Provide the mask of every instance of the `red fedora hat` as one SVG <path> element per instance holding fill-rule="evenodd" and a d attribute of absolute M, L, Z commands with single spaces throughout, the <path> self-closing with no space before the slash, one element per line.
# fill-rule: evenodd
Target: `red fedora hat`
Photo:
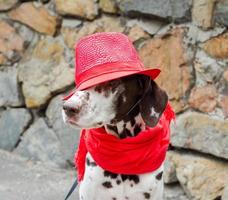
<path fill-rule="evenodd" d="M 75 81 L 77 90 L 83 90 L 97 84 L 118 78 L 135 74 L 143 74 L 148 76 L 152 79 L 154 79 L 159 75 L 160 71 L 159 69 L 146 69 L 140 59 L 132 43 L 127 36 L 121 33 L 113 32 L 105 32 L 101 33 L 98 33 L 87 36 L 80 39 L 75 48 Z"/>

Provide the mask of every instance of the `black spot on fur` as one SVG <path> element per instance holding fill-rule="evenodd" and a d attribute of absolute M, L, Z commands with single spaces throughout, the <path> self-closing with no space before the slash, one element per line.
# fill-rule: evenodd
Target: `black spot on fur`
<path fill-rule="evenodd" d="M 114 196 L 112 199 L 113 200 L 117 200 Z"/>
<path fill-rule="evenodd" d="M 222 200 L 222 197 L 220 196 L 216 196 L 218 197 L 214 198 L 214 200 Z"/>
<path fill-rule="evenodd" d="M 120 133 L 119 137 L 122 139 L 126 138 L 127 137 L 132 137 L 132 135 L 130 131 L 126 128 Z"/>
<path fill-rule="evenodd" d="M 130 121 L 132 128 L 135 124 L 136 123 L 135 118 L 132 118 Z"/>
<path fill-rule="evenodd" d="M 150 194 L 146 192 L 144 193 L 143 194 L 145 198 L 146 199 L 150 199 Z"/>
<path fill-rule="evenodd" d="M 105 182 L 103 182 L 102 185 L 107 188 L 112 188 L 113 187 L 111 183 L 112 182 L 107 181 Z"/>
<path fill-rule="evenodd" d="M 86 101 L 88 101 L 90 97 L 90 93 L 87 92 L 85 97 Z"/>
<path fill-rule="evenodd" d="M 88 159 L 90 158 L 87 158 L 86 161 L 87 166 L 91 166 L 94 167 L 98 165 L 94 162 L 92 162 Z"/>
<path fill-rule="evenodd" d="M 107 128 L 111 130 L 112 131 L 117 134 L 118 132 L 117 127 L 115 126 L 107 125 Z"/>
<path fill-rule="evenodd" d="M 90 160 L 87 158 L 86 157 L 86 162 L 87 166 L 90 166 Z"/>
<path fill-rule="evenodd" d="M 121 175 L 122 181 L 124 181 L 128 179 L 128 175 Z"/>
<path fill-rule="evenodd" d="M 163 171 L 162 171 L 156 175 L 156 179 L 159 180 L 161 180 L 163 173 Z"/>
<path fill-rule="evenodd" d="M 132 181 L 136 184 L 140 183 L 139 182 L 139 176 L 137 175 L 123 175 L 122 173 L 121 177 L 123 182 L 124 181 L 127 180 Z"/>
<path fill-rule="evenodd" d="M 135 118 L 140 112 L 140 110 L 139 106 L 137 106 L 132 110 L 130 110 L 132 111 L 128 113 L 124 118 L 125 119 L 121 119 L 126 123 L 130 121 L 130 120 Z"/>
<path fill-rule="evenodd" d="M 98 165 L 94 162 L 90 162 L 90 164 L 93 168 L 94 167 Z"/>
<path fill-rule="evenodd" d="M 136 136 L 141 132 L 141 128 L 140 125 L 135 125 L 134 130 L 134 136 Z"/>
<path fill-rule="evenodd" d="M 118 175 L 118 174 L 113 173 L 108 171 L 104 171 L 104 176 L 106 177 L 110 177 L 112 179 L 116 179 Z"/>
<path fill-rule="evenodd" d="M 119 96 L 119 98 L 117 100 L 117 105 L 116 103 L 118 109 L 123 103 L 123 96 Z"/>
<path fill-rule="evenodd" d="M 103 92 L 102 91 L 102 87 L 99 85 L 95 87 L 94 90 L 99 93 Z"/>
<path fill-rule="evenodd" d="M 113 93 L 117 90 L 117 87 L 111 87 L 112 94 Z"/>
<path fill-rule="evenodd" d="M 122 182 L 120 180 L 116 180 L 116 182 L 118 185 Z"/>
<path fill-rule="evenodd" d="M 98 122 L 97 125 L 101 126 L 102 124 L 102 122 Z"/>

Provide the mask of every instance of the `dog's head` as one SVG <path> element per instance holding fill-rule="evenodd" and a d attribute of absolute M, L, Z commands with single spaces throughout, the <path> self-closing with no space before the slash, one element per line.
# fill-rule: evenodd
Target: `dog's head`
<path fill-rule="evenodd" d="M 75 91 L 63 104 L 63 117 L 64 121 L 80 128 L 97 128 L 108 124 L 112 125 L 124 119 L 130 114 L 132 110 L 138 107 L 141 114 L 146 124 L 151 127 L 156 125 L 167 104 L 168 98 L 165 92 L 159 88 L 155 82 L 145 75 L 134 75 L 106 82 L 84 90 L 82 91 Z"/>

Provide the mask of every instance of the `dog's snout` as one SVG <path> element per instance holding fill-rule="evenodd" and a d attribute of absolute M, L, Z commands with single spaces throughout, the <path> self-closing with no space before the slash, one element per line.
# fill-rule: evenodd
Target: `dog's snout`
<path fill-rule="evenodd" d="M 70 106 L 64 103 L 63 105 L 63 109 L 68 116 L 71 116 L 77 114 L 79 111 L 79 109 L 75 107 Z"/>

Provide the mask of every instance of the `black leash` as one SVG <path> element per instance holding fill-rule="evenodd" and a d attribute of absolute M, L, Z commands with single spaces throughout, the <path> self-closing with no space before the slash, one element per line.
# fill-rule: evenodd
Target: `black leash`
<path fill-rule="evenodd" d="M 78 181 L 76 177 L 76 179 L 75 182 L 74 182 L 69 191 L 66 197 L 65 196 L 65 200 L 67 200 L 73 192 L 77 186 L 78 185 Z"/>

